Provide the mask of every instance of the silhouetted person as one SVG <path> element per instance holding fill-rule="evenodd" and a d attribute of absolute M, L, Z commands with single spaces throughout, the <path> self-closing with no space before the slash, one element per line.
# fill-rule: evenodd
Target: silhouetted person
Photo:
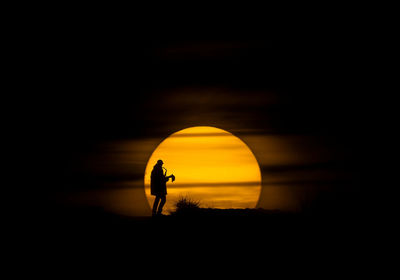
<path fill-rule="evenodd" d="M 172 178 L 172 183 L 175 179 L 174 175 L 166 176 L 167 171 L 164 167 L 165 173 L 163 171 L 163 160 L 158 160 L 151 173 L 151 195 L 156 196 L 153 206 L 152 213 L 153 216 L 157 215 L 161 215 L 163 207 L 166 201 L 167 190 L 166 186 L 166 182 L 168 182 L 169 178 Z"/>

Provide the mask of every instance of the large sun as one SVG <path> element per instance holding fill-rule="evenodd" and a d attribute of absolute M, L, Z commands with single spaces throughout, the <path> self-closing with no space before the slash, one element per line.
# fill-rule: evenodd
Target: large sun
<path fill-rule="evenodd" d="M 145 194 L 151 207 L 155 197 L 150 195 L 150 175 L 153 167 L 159 159 L 163 160 L 164 166 L 168 171 L 167 175 L 174 174 L 177 181 L 167 183 L 167 201 L 164 207 L 165 212 L 174 211 L 174 205 L 180 197 L 187 197 L 200 202 L 201 207 L 224 208 L 254 208 L 258 201 L 261 188 L 261 174 L 259 166 L 255 157 L 247 145 L 237 137 L 227 131 L 213 127 L 205 126 L 198 126 L 181 130 L 171 135 L 158 145 L 148 161 L 145 172 Z"/>

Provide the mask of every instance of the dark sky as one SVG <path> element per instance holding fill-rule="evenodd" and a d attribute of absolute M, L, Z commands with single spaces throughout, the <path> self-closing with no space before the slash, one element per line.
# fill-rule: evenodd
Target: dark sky
<path fill-rule="evenodd" d="M 327 196 L 337 198 L 343 189 L 353 197 L 359 190 L 359 175 L 363 149 L 363 93 L 360 87 L 362 60 L 357 38 L 349 31 L 326 30 L 309 34 L 305 32 L 272 32 L 259 33 L 255 36 L 194 36 L 189 39 L 184 34 L 170 34 L 161 28 L 158 32 L 127 33 L 127 29 L 97 28 L 90 25 L 81 27 L 67 25 L 49 29 L 32 39 L 37 47 L 32 69 L 35 73 L 34 122 L 27 132 L 36 136 L 31 144 L 36 156 L 31 163 L 43 171 L 40 182 L 35 188 L 42 194 L 56 194 L 60 197 L 69 192 L 106 189 L 108 183 L 142 179 L 146 161 L 157 144 L 171 133 L 190 126 L 209 125 L 228 130 L 238 136 L 250 146 L 259 161 L 265 184 L 281 184 L 283 189 L 297 189 L 289 195 L 299 198 L 307 188 L 334 190 Z M 133 155 L 129 161 L 122 158 L 124 153 Z M 50 203 L 55 203 L 54 196 L 49 196 Z M 268 187 L 264 198 L 268 200 Z"/>

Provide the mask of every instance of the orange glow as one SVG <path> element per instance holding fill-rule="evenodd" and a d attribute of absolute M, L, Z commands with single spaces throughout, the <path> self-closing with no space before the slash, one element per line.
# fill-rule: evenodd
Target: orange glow
<path fill-rule="evenodd" d="M 174 203 L 182 196 L 186 196 L 192 199 L 200 201 L 201 207 L 226 208 L 253 208 L 257 204 L 261 188 L 261 173 L 256 159 L 247 145 L 229 132 L 217 128 L 205 126 L 201 126 L 184 129 L 173 134 L 164 140 L 155 150 L 148 161 L 145 172 L 145 192 L 151 208 L 155 197 L 150 195 L 150 174 L 158 159 L 162 159 L 168 171 L 167 175 L 174 174 L 177 181 L 167 183 L 167 202 L 164 208 L 165 212 L 174 211 Z"/>

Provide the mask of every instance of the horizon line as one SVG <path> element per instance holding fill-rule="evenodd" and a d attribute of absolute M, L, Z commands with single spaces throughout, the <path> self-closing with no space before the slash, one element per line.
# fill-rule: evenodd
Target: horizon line
<path fill-rule="evenodd" d="M 168 184 L 167 188 L 180 187 L 184 186 L 193 187 L 214 186 L 259 186 L 257 185 L 261 186 L 262 184 L 262 182 L 254 181 L 250 181 L 246 182 L 204 182 L 184 183 L 173 183 Z"/>

